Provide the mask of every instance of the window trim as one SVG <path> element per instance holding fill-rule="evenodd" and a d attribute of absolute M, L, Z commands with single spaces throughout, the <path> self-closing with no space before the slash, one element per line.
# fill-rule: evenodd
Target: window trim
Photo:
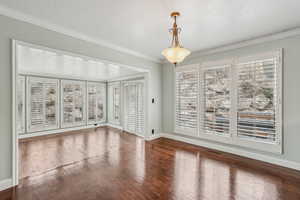
<path fill-rule="evenodd" d="M 197 64 L 182 66 L 175 68 L 174 73 L 174 125 L 173 123 L 174 132 L 180 134 L 213 141 L 236 146 L 246 148 L 267 152 L 279 154 L 282 154 L 283 141 L 282 128 L 282 99 L 283 89 L 282 80 L 283 72 L 282 74 L 283 66 L 283 50 L 282 48 L 271 51 L 263 52 L 249 56 L 243 56 L 226 59 L 222 60 L 212 61 L 207 61 Z M 276 90 L 277 94 L 276 100 L 277 102 L 275 118 L 276 120 L 276 135 L 277 139 L 275 143 L 272 143 L 264 141 L 256 141 L 252 139 L 239 138 L 237 134 L 237 84 L 238 73 L 237 68 L 237 64 L 243 62 L 266 59 L 272 57 L 278 57 L 278 63 L 276 66 L 276 70 L 277 86 Z M 229 136 L 210 135 L 203 133 L 200 122 L 200 118 L 203 114 L 203 104 L 201 101 L 200 96 L 204 94 L 200 82 L 203 75 L 203 69 L 219 66 L 221 65 L 230 65 L 231 69 L 231 76 L 232 80 L 231 87 L 231 106 L 232 104 L 230 115 L 230 132 Z M 176 127 L 176 103 L 177 105 L 176 96 L 176 72 L 194 70 L 198 68 L 198 73 L 199 77 L 198 82 L 197 121 L 197 132 L 192 132 L 188 130 L 181 130 Z"/>

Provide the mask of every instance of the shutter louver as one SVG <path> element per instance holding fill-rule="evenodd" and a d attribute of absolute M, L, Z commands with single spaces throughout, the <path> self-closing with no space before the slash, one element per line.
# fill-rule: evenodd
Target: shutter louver
<path fill-rule="evenodd" d="M 203 69 L 201 75 L 200 82 L 203 93 L 200 98 L 201 104 L 203 107 L 203 111 L 202 115 L 200 119 L 200 123 L 204 133 L 208 134 L 225 135 L 229 135 L 230 131 L 230 120 L 231 100 L 230 96 L 231 94 L 230 90 L 231 84 L 230 66 L 226 65 L 225 66 L 211 67 L 208 69 Z"/>
<path fill-rule="evenodd" d="M 238 115 L 237 121 L 238 125 L 237 130 L 238 137 L 274 143 L 276 142 L 276 108 L 278 103 L 277 100 L 277 73 L 278 57 L 268 59 L 260 60 L 244 63 L 240 63 L 237 65 L 238 71 L 238 87 L 237 91 L 238 97 Z"/>
<path fill-rule="evenodd" d="M 193 70 L 189 71 L 177 71 L 176 74 L 176 94 L 175 125 L 176 130 L 184 130 L 188 129 L 194 131 L 192 132 L 197 131 L 197 121 L 198 103 L 197 105 L 198 97 L 198 70 Z"/>

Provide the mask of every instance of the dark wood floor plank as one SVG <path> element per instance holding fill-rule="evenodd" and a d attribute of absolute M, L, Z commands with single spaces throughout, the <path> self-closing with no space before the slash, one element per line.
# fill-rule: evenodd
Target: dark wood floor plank
<path fill-rule="evenodd" d="M 91 129 L 22 140 L 20 144 L 21 179 L 19 186 L 5 191 L 0 192 L 0 200 L 64 200 L 68 199 L 75 200 L 177 200 L 268 200 L 300 200 L 300 172 L 245 158 L 239 156 L 208 149 L 168 139 L 162 138 L 146 143 L 142 138 L 111 128 L 106 128 Z"/>

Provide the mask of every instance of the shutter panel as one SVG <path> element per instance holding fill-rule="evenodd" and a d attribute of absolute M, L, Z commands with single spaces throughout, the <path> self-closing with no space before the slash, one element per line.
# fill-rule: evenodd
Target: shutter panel
<path fill-rule="evenodd" d="M 58 80 L 56 79 L 37 78 L 33 77 L 29 77 L 27 80 L 28 91 L 27 95 L 28 95 L 27 107 L 28 113 L 27 111 L 28 118 L 27 116 L 28 121 L 27 126 L 28 132 L 44 131 L 45 130 L 56 129 L 59 127 L 58 118 Z"/>
<path fill-rule="evenodd" d="M 137 86 L 137 128 L 136 128 L 138 133 L 143 134 L 144 132 L 144 100 L 144 84 L 142 83 L 138 83 Z"/>
<path fill-rule="evenodd" d="M 58 128 L 58 80 L 54 82 L 45 82 L 44 84 L 45 96 L 44 100 L 45 102 L 45 126 L 51 128 L 52 127 Z"/>
<path fill-rule="evenodd" d="M 136 85 L 131 85 L 127 86 L 127 122 L 127 130 L 131 132 L 136 132 L 136 128 L 137 114 L 137 106 Z"/>
<path fill-rule="evenodd" d="M 190 129 L 194 134 L 197 130 L 197 115 L 198 109 L 197 111 L 198 102 L 197 104 L 198 98 L 198 70 L 193 70 L 189 71 L 176 71 L 176 89 L 175 106 L 176 104 L 175 113 L 175 128 L 177 131 L 184 130 L 180 132 L 187 133 Z"/>
<path fill-rule="evenodd" d="M 106 85 L 101 83 L 97 85 L 97 121 L 100 122 L 105 122 L 106 120 Z"/>
<path fill-rule="evenodd" d="M 114 87 L 113 90 L 113 116 L 115 121 L 120 121 L 120 88 L 118 87 Z"/>
<path fill-rule="evenodd" d="M 121 89 L 120 82 L 115 82 L 113 83 L 109 83 L 108 86 L 108 119 L 109 123 L 117 125 L 120 125 L 121 121 L 121 101 Z"/>
<path fill-rule="evenodd" d="M 91 83 L 89 82 L 87 86 L 88 94 L 88 120 L 89 124 L 94 123 L 98 120 L 96 120 L 97 116 L 97 105 L 96 107 L 97 101 L 96 103 L 97 97 L 97 88 L 95 83 Z"/>
<path fill-rule="evenodd" d="M 18 76 L 17 81 L 17 90 L 16 94 L 17 106 L 17 130 L 18 134 L 24 134 L 25 132 L 25 77 L 23 76 Z"/>
<path fill-rule="evenodd" d="M 144 83 L 141 81 L 131 81 L 133 82 L 129 82 L 124 85 L 125 99 L 125 106 L 124 110 L 125 114 L 125 130 L 129 132 L 141 135 L 145 134 L 144 133 L 145 114 L 144 111 Z"/>
<path fill-rule="evenodd" d="M 238 73 L 238 87 L 237 91 L 238 97 L 238 110 L 237 121 L 238 125 L 237 130 L 238 137 L 247 139 L 251 139 L 273 143 L 276 142 L 276 133 L 277 135 L 276 126 L 276 108 L 278 105 L 277 98 L 278 84 L 277 75 L 278 57 L 274 57 L 269 59 L 257 60 L 250 62 L 240 63 L 237 65 Z"/>
<path fill-rule="evenodd" d="M 88 82 L 87 84 L 88 106 L 88 112 L 87 114 L 88 118 L 88 122 L 89 124 L 100 123 L 104 121 L 105 121 L 105 116 L 104 112 L 105 100 L 106 95 L 105 92 L 105 84 L 101 83 L 92 82 Z"/>
<path fill-rule="evenodd" d="M 86 90 L 85 82 L 81 81 L 79 81 L 61 80 L 62 98 L 62 119 L 62 128 L 71 127 L 85 125 L 86 120 L 85 117 L 86 113 L 85 112 L 85 108 Z"/>
<path fill-rule="evenodd" d="M 231 95 L 231 90 L 230 92 L 231 84 L 231 80 L 230 65 L 226 65 L 222 66 L 210 67 L 207 69 L 201 69 L 201 73 L 202 76 L 200 80 L 201 85 L 201 89 L 203 93 L 200 98 L 201 104 L 203 107 L 203 112 L 201 117 L 200 122 L 203 132 L 207 134 L 226 135 L 228 136 L 230 132 L 230 125 Z"/>

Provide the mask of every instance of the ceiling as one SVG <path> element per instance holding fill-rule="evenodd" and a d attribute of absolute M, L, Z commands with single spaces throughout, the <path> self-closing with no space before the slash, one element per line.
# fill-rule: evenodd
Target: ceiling
<path fill-rule="evenodd" d="M 100 41 L 104 41 L 108 44 L 142 55 L 156 59 L 161 59 L 162 57 L 160 52 L 170 44 L 170 36 L 167 29 L 171 27 L 171 21 L 168 14 L 172 11 L 180 11 L 182 14 L 178 21 L 179 25 L 183 28 L 181 39 L 184 46 L 194 51 L 212 48 L 282 31 L 294 28 L 300 26 L 300 0 L 253 0 L 249 1 L 237 0 L 126 0 L 50 0 L 1 0 L 0 6 L 26 15 L 39 20 L 62 27 Z"/>

